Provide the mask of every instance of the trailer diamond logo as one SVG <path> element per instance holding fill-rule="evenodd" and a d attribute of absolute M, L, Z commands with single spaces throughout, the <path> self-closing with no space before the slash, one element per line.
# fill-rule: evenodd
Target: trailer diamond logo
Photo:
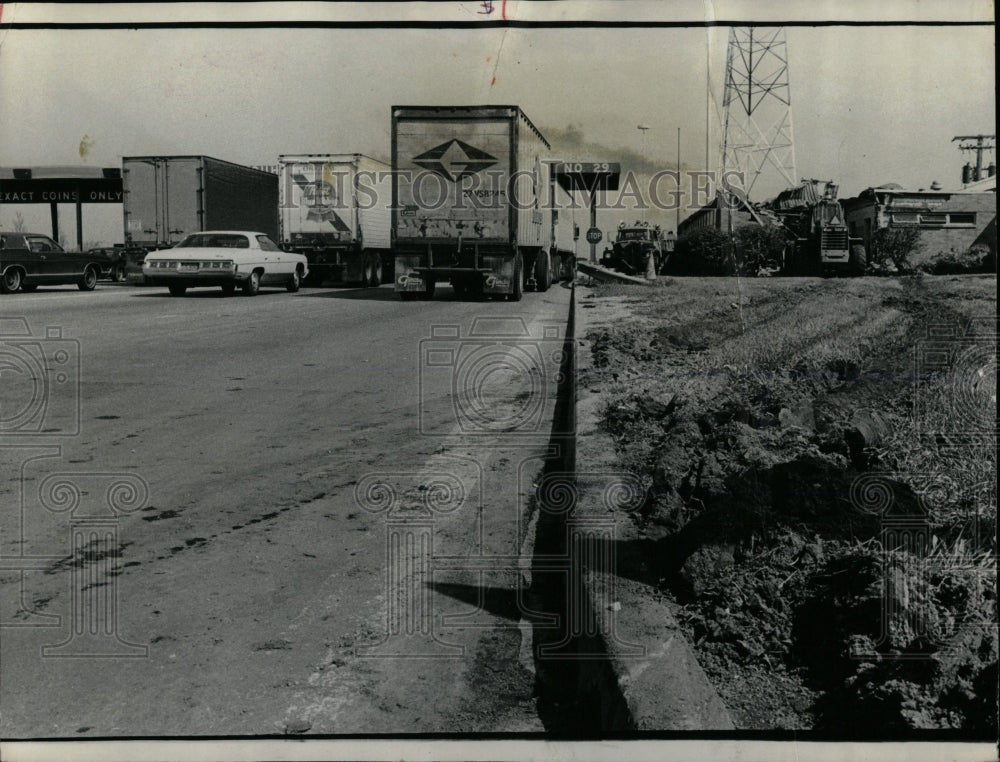
<path fill-rule="evenodd" d="M 496 164 L 497 158 L 458 139 L 453 139 L 413 158 L 414 164 L 437 173 L 453 182 L 457 182 L 464 178 L 475 174 Z"/>

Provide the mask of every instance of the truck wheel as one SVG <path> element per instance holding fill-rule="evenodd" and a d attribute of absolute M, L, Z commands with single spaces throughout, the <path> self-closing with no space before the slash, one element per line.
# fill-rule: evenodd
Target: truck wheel
<path fill-rule="evenodd" d="M 300 275 L 298 270 L 296 269 L 292 274 L 286 286 L 286 291 L 293 293 L 299 291 L 300 285 Z"/>
<path fill-rule="evenodd" d="M 535 268 L 536 290 L 540 292 L 544 292 L 548 290 L 551 285 L 550 258 L 549 254 L 543 251 L 539 253 L 536 259 Z"/>
<path fill-rule="evenodd" d="M 82 291 L 91 291 L 95 289 L 98 279 L 98 271 L 93 267 L 87 267 L 82 278 L 78 282 L 78 288 Z"/>
<path fill-rule="evenodd" d="M 187 287 L 182 285 L 170 285 L 168 287 L 170 295 L 174 297 L 182 297 L 186 293 Z"/>
<path fill-rule="evenodd" d="M 372 267 L 372 276 L 370 284 L 373 287 L 377 287 L 381 285 L 383 281 L 383 264 L 379 255 L 375 255 Z"/>
<path fill-rule="evenodd" d="M 431 280 L 427 282 L 425 290 L 422 292 L 418 292 L 418 298 L 421 300 L 429 300 L 433 299 L 436 290 L 436 286 L 435 281 Z"/>
<path fill-rule="evenodd" d="M 260 271 L 256 270 L 251 273 L 249 278 L 242 284 L 242 293 L 246 296 L 254 296 L 259 292 L 260 284 Z"/>
<path fill-rule="evenodd" d="M 407 292 L 399 292 L 399 294 L 401 301 L 414 301 L 417 297 L 417 293 L 413 292 Z"/>
<path fill-rule="evenodd" d="M 515 260 L 513 290 L 509 297 L 511 301 L 520 301 L 523 295 L 523 282 L 524 278 L 523 267 L 523 261 L 521 255 L 517 253 Z"/>
<path fill-rule="evenodd" d="M 457 299 L 462 299 L 466 296 L 467 290 L 467 286 L 465 282 L 460 280 L 452 283 L 453 290 L 455 295 Z"/>
<path fill-rule="evenodd" d="M 363 287 L 368 287 L 372 285 L 373 273 L 373 264 L 369 256 L 365 253 L 362 268 L 362 277 L 361 282 Z"/>
<path fill-rule="evenodd" d="M 6 270 L 0 280 L 0 292 L 5 293 L 12 293 L 16 292 L 21 288 L 22 282 L 22 278 L 20 270 L 15 267 L 11 267 Z"/>
<path fill-rule="evenodd" d="M 126 266 L 123 264 L 119 264 L 113 269 L 112 276 L 113 282 L 122 283 L 127 280 Z"/>

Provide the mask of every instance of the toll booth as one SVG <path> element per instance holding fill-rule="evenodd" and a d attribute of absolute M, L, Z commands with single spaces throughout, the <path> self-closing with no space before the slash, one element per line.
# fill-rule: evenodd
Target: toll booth
<path fill-rule="evenodd" d="M 621 171 L 619 163 L 601 162 L 558 162 L 553 167 L 553 177 L 563 190 L 570 194 L 577 191 L 584 191 L 590 193 L 590 224 L 586 236 L 590 249 L 589 262 L 597 262 L 597 248 L 604 234 L 597 228 L 596 211 L 597 191 L 618 191 Z"/>
<path fill-rule="evenodd" d="M 0 204 L 49 204 L 51 211 L 52 239 L 59 241 L 58 203 L 73 203 L 76 208 L 76 230 L 77 248 L 83 250 L 83 222 L 82 205 L 87 204 L 123 203 L 123 188 L 120 168 L 103 168 L 64 166 L 40 166 L 20 168 L 0 168 Z"/>

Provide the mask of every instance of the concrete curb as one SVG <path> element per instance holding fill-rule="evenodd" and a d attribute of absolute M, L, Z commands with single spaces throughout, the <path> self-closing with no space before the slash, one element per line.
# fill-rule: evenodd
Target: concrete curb
<path fill-rule="evenodd" d="M 601 713 L 606 729 L 662 730 L 731 730 L 735 727 L 726 707 L 705 674 L 661 593 L 641 579 L 641 540 L 630 516 L 614 506 L 638 485 L 616 465 L 612 440 L 598 426 L 601 393 L 576 387 L 576 455 L 577 497 L 574 521 L 603 527 L 600 534 L 611 539 L 601 560 L 581 570 L 586 614 L 608 657 L 580 671 L 581 683 L 589 684 L 602 699 Z M 592 365 L 590 347 L 585 338 L 590 324 L 574 300 L 576 371 L 573 378 L 580 379 Z"/>

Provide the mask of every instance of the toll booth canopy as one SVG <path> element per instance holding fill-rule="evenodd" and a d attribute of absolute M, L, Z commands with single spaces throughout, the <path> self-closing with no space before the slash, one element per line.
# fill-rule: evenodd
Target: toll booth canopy
<path fill-rule="evenodd" d="M 120 168 L 106 168 L 63 166 L 40 166 L 19 168 L 0 167 L 0 204 L 49 204 L 51 209 L 52 238 L 59 240 L 57 205 L 61 203 L 73 203 L 76 207 L 76 218 L 77 248 L 82 249 L 83 243 L 82 205 L 93 203 L 123 203 L 123 188 Z"/>

